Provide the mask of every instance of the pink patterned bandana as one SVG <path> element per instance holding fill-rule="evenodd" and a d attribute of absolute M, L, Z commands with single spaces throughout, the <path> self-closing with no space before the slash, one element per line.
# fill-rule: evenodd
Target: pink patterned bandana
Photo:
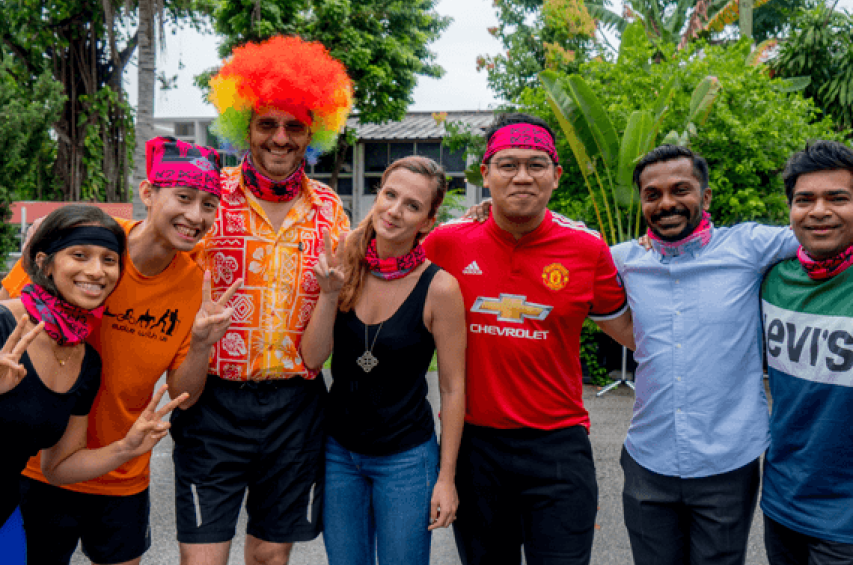
<path fill-rule="evenodd" d="M 220 175 L 221 161 L 219 154 L 215 149 L 184 142 L 171 137 L 157 137 L 146 142 L 146 166 L 147 178 L 154 186 L 161 187 L 186 186 L 207 192 L 217 197 L 221 195 Z"/>
<path fill-rule="evenodd" d="M 253 164 L 251 155 L 247 155 L 242 164 L 242 172 L 245 184 L 256 197 L 264 201 L 277 202 L 287 202 L 294 199 L 300 192 L 304 173 L 304 160 L 295 172 L 283 181 L 277 182 L 270 179 L 259 172 Z"/>
<path fill-rule="evenodd" d="M 836 276 L 845 270 L 853 264 L 853 244 L 845 250 L 831 258 L 820 260 L 811 258 L 802 246 L 798 247 L 797 257 L 808 276 L 814 280 L 824 280 Z"/>
<path fill-rule="evenodd" d="M 375 237 L 368 246 L 365 259 L 373 275 L 386 280 L 393 280 L 405 277 L 407 275 L 426 260 L 426 254 L 424 248 L 420 243 L 416 244 L 414 248 L 406 254 L 400 257 L 391 257 L 384 259 L 379 258 L 377 251 L 377 246 Z"/>
<path fill-rule="evenodd" d="M 505 126 L 497 130 L 489 140 L 487 149 L 482 161 L 485 165 L 499 151 L 510 148 L 531 149 L 542 151 L 548 154 L 554 163 L 558 164 L 558 158 L 553 137 L 546 129 L 535 125 L 524 123 L 518 123 Z"/>
<path fill-rule="evenodd" d="M 695 251 L 708 244 L 711 240 L 713 224 L 710 215 L 707 211 L 703 211 L 702 219 L 690 235 L 680 240 L 672 242 L 666 241 L 657 236 L 651 229 L 647 229 L 647 235 L 651 239 L 653 247 L 664 257 L 673 257 L 681 255 L 687 252 Z"/>
<path fill-rule="evenodd" d="M 61 346 L 71 346 L 84 341 L 92 331 L 94 324 L 93 318 L 100 319 L 104 311 L 103 305 L 93 310 L 86 310 L 73 305 L 47 292 L 43 287 L 30 283 L 21 292 L 20 298 L 27 312 L 36 323 L 45 321 L 44 331 Z"/>

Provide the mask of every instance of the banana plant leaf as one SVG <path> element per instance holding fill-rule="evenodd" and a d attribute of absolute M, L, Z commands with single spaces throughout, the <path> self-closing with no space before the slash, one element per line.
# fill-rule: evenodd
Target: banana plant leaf
<path fill-rule="evenodd" d="M 653 119 L 651 113 L 647 111 L 634 111 L 630 116 L 624 132 L 620 149 L 617 180 L 614 190 L 615 201 L 621 206 L 627 208 L 632 206 L 635 200 L 634 190 L 632 185 L 633 179 L 633 171 L 636 163 L 647 152 L 646 145 L 651 130 L 653 126 Z"/>
<path fill-rule="evenodd" d="M 713 76 L 706 76 L 694 90 L 691 98 L 688 117 L 687 121 L 703 125 L 710 112 L 713 104 L 719 94 L 720 88 L 719 80 Z"/>
<path fill-rule="evenodd" d="M 574 119 L 573 124 L 586 148 L 589 155 L 594 158 L 600 156 L 609 179 L 613 182 L 618 161 L 619 142 L 616 130 L 603 107 L 599 104 L 599 99 L 581 76 L 577 75 L 569 75 L 565 81 L 565 87 L 574 104 L 575 112 L 580 119 Z M 578 122 L 583 127 L 577 128 Z"/>

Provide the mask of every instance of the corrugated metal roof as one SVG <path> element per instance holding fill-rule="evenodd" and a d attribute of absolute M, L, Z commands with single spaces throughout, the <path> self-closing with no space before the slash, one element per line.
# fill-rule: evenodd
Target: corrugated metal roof
<path fill-rule="evenodd" d="M 347 123 L 348 127 L 355 128 L 359 141 L 370 140 L 393 140 L 402 139 L 411 140 L 442 139 L 447 133 L 443 124 L 437 123 L 433 112 L 412 112 L 406 114 L 403 120 L 398 122 L 388 122 L 381 124 L 359 124 L 357 116 L 350 117 Z M 448 122 L 462 122 L 474 128 L 484 129 L 493 121 L 494 113 L 490 111 L 455 111 L 446 113 Z"/>

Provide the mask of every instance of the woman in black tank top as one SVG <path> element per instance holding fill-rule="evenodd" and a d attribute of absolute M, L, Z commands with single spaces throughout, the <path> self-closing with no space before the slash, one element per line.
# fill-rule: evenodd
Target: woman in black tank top
<path fill-rule="evenodd" d="M 452 524 L 458 503 L 454 482 L 457 455 L 464 416 L 464 375 L 465 335 L 464 307 L 460 288 L 453 277 L 427 260 L 420 242 L 431 229 L 447 187 L 444 170 L 432 160 L 421 157 L 407 157 L 394 162 L 383 174 L 380 191 L 371 212 L 333 254 L 329 235 L 324 233 L 325 251 L 313 270 L 321 288 L 319 301 L 301 341 L 301 351 L 306 367 L 319 369 L 332 352 L 332 383 L 327 406 L 326 478 L 324 508 L 324 539 L 330 565 L 377 563 L 381 565 L 428 565 L 431 530 Z M 427 396 L 426 374 L 435 351 L 439 353 L 439 380 L 441 392 L 441 442 L 440 465 L 432 411 Z"/>

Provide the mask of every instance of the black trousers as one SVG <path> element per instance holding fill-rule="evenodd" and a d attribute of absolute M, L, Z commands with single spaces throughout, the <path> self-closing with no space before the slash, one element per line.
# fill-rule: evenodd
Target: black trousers
<path fill-rule="evenodd" d="M 853 565 L 853 544 L 848 544 L 824 540 L 803 534 L 793 530 L 764 515 L 765 537 L 765 547 L 770 565 Z"/>
<path fill-rule="evenodd" d="M 592 451 L 586 428 L 580 426 L 548 431 L 529 429 L 502 430 L 466 425 L 463 433 L 457 466 L 456 484 L 460 502 L 454 532 L 462 565 L 520 565 L 522 545 L 527 565 L 588 565 L 590 561 L 598 494 Z"/>
<path fill-rule="evenodd" d="M 748 536 L 756 504 L 760 481 L 760 463 L 758 459 L 738 469 L 714 476 L 687 479 L 657 474 L 639 465 L 623 447 L 621 458 L 625 479 L 623 494 L 624 521 L 628 530 L 635 565 L 742 565 L 745 561 Z"/>

